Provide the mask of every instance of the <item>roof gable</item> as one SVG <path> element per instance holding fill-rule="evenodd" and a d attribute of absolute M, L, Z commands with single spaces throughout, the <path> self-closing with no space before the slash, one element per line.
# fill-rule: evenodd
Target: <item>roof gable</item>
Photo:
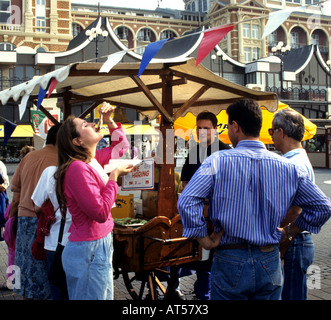
<path fill-rule="evenodd" d="M 220 1 L 214 1 L 209 12 L 209 14 L 213 13 L 217 11 L 227 7 L 227 6 L 231 6 L 231 7 L 235 6 L 240 7 L 253 7 L 257 8 L 268 9 L 262 2 L 255 0 L 241 0 L 243 1 L 238 0 L 237 3 L 233 4 L 231 4 L 229 0 L 224 0 Z"/>
<path fill-rule="evenodd" d="M 239 1 L 240 6 L 253 7 L 267 9 L 267 5 L 266 7 L 262 2 L 255 0 L 244 0 L 240 2 Z"/>

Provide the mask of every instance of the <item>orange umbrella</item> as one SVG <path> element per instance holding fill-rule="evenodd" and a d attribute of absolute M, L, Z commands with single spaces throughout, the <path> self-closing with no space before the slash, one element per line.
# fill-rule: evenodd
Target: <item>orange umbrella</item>
<path fill-rule="evenodd" d="M 195 140 L 197 140 L 196 131 L 196 117 L 191 113 L 187 113 L 184 117 L 180 117 L 174 122 L 175 135 L 186 140 L 188 140 L 191 134 L 192 134 Z M 273 117 L 274 113 L 269 111 L 265 108 L 262 108 L 262 112 L 263 118 L 262 127 L 260 135 L 260 141 L 266 144 L 273 144 L 271 137 L 268 132 L 268 129 L 272 127 Z M 228 136 L 228 116 L 226 110 L 222 110 L 217 116 L 218 123 L 218 127 L 219 139 L 223 142 L 227 144 L 232 144 Z M 308 140 L 312 138 L 316 133 L 317 126 L 303 116 L 305 127 L 305 132 L 303 140 Z M 276 112 L 283 109 L 289 109 L 295 111 L 285 104 L 280 102 L 278 106 L 278 110 Z"/>

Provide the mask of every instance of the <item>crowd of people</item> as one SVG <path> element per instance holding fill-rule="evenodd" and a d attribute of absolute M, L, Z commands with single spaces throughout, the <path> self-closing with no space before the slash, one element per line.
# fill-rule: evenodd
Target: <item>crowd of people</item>
<path fill-rule="evenodd" d="M 294 112 L 286 110 L 275 113 L 272 126 L 269 130 L 276 148 L 284 156 L 268 151 L 259 139 L 262 122 L 261 109 L 255 101 L 243 98 L 227 107 L 229 135 L 233 147 L 224 144 L 217 138 L 217 117 L 208 111 L 198 115 L 196 125 L 199 144 L 191 149 L 181 172 L 181 193 L 178 199 L 178 209 L 183 225 L 183 237 L 196 238 L 210 257 L 194 265 L 197 275 L 194 291 L 198 299 L 266 299 L 307 300 L 306 271 L 313 260 L 314 248 L 311 233 L 317 233 L 331 215 L 331 202 L 314 183 L 314 173 L 306 153 L 301 144 L 305 128 L 302 117 Z M 108 175 L 103 168 L 111 159 L 120 158 L 133 147 L 128 141 L 120 123 L 116 123 L 111 119 L 115 108 L 104 102 L 100 111 L 111 135 L 112 145 L 97 151 L 97 145 L 103 136 L 94 124 L 70 115 L 62 124 L 55 125 L 50 129 L 43 149 L 28 152 L 21 160 L 12 178 L 10 187 L 14 196 L 8 210 L 8 218 L 17 218 L 16 244 L 10 261 L 21 269 L 20 288 L 13 289 L 25 299 L 82 300 L 110 300 L 114 298 L 112 257 L 114 251 L 112 233 L 114 223 L 111 214 L 119 188 L 116 180 L 134 170 L 132 165 L 119 166 Z M 65 275 L 65 290 L 48 279 L 56 258 L 59 241 L 63 248 L 62 264 Z M 36 253 L 31 249 L 41 237 L 45 258 L 36 258 Z M 7 188 L 5 176 L 2 169 L 1 175 L 4 180 L 0 187 Z"/>

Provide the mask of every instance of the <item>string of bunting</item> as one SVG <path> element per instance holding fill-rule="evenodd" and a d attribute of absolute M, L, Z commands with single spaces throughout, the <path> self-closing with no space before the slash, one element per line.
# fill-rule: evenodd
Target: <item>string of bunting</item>
<path fill-rule="evenodd" d="M 3 145 L 5 146 L 7 143 L 12 134 L 13 133 L 17 126 L 16 124 L 0 116 L 0 118 L 4 120 L 5 121 L 4 126 L 4 141 Z"/>
<path fill-rule="evenodd" d="M 181 36 L 180 38 L 169 38 L 149 43 L 145 48 L 141 61 L 138 76 L 140 77 L 150 62 L 154 57 L 162 48 L 166 42 L 174 41 L 178 39 L 197 35 L 203 33 L 203 38 L 199 46 L 196 61 L 196 66 L 200 64 L 201 62 L 229 32 L 233 30 L 234 26 L 241 23 L 246 23 L 250 21 L 269 18 L 265 26 L 261 40 L 265 38 L 279 27 L 294 12 L 301 12 L 311 5 L 306 5 L 304 6 L 288 8 L 281 10 L 275 11 L 263 16 L 248 19 L 225 25 L 219 26 L 209 29 L 196 32 Z M 108 73 L 114 66 L 120 62 L 125 54 L 141 47 L 136 47 L 134 48 L 126 49 L 100 58 L 107 58 L 107 59 L 99 70 L 100 73 Z M 40 86 L 38 95 L 37 110 L 38 110 L 48 91 L 47 97 L 48 99 L 58 83 L 55 78 L 51 78 L 50 82 L 45 90 Z M 21 100 L 21 104 L 19 104 L 19 113 L 20 121 L 24 113 L 29 97 L 26 93 Z M 6 132 L 11 135 L 14 130 L 12 130 L 14 124 L 6 120 L 8 123 Z M 329 0 L 324 0 L 313 4 L 316 5 L 331 1 Z M 87 62 L 95 60 L 95 58 L 83 61 L 83 62 Z M 7 137 L 6 144 L 10 137 Z"/>

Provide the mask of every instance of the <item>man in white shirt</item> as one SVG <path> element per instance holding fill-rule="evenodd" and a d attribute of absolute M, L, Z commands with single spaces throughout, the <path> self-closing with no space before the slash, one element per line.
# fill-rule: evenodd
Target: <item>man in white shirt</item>
<path fill-rule="evenodd" d="M 287 250 L 281 248 L 281 254 L 284 259 L 284 284 L 282 296 L 282 300 L 307 300 L 307 283 L 306 275 L 309 265 L 312 264 L 314 256 L 314 245 L 312 239 L 311 233 L 304 231 L 295 236 L 291 242 L 287 244 L 289 246 Z M 286 159 L 294 163 L 307 173 L 311 181 L 315 183 L 315 178 L 313 169 L 306 152 L 301 143 L 305 130 L 304 122 L 301 115 L 292 110 L 282 110 L 275 113 L 272 127 L 269 132 L 273 139 L 276 150 L 280 151 Z M 294 221 L 301 212 L 301 208 L 297 207 L 292 207 L 280 227 L 282 227 Z"/>

